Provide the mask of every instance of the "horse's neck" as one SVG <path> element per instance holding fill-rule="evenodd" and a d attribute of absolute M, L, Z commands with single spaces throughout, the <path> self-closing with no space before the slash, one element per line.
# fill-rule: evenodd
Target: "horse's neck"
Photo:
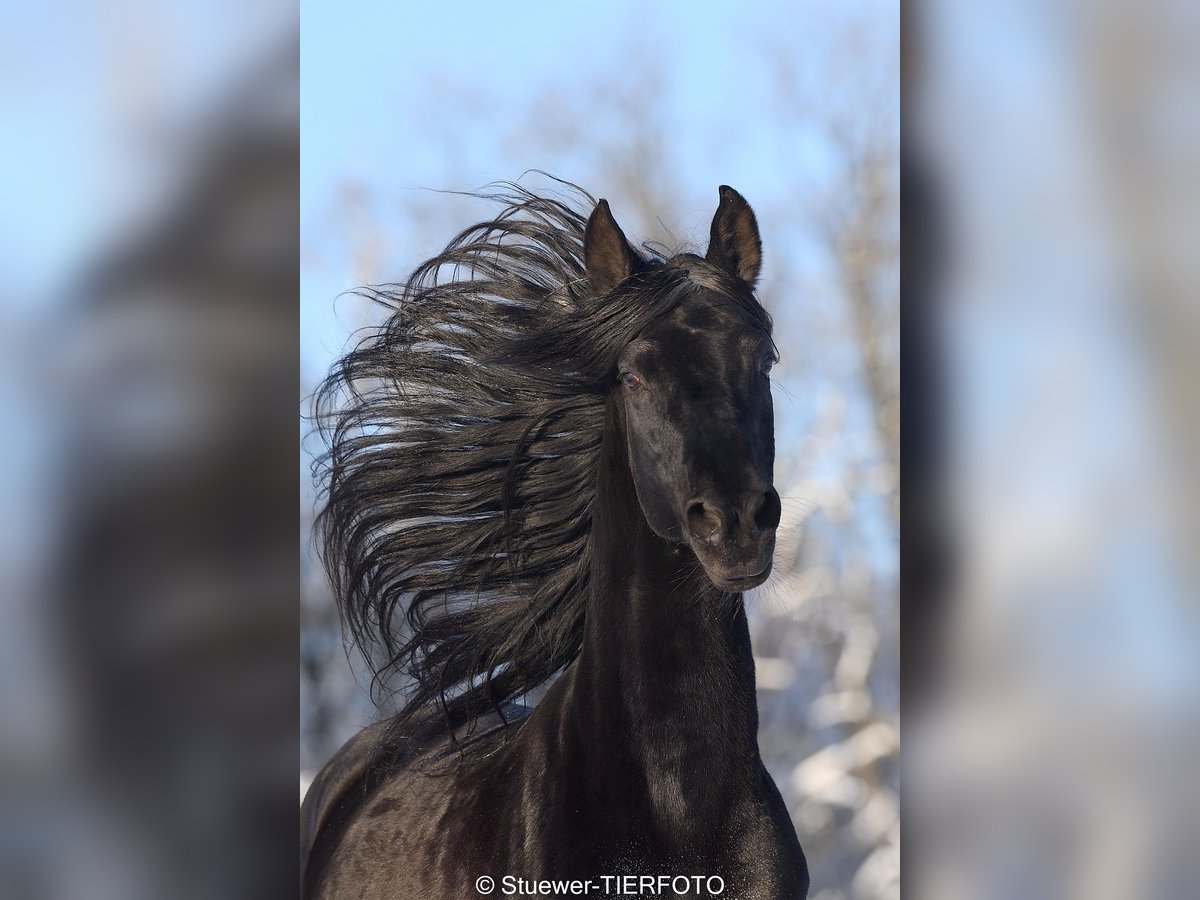
<path fill-rule="evenodd" d="M 610 408 L 593 513 L 592 575 L 583 646 L 573 678 L 578 719 L 596 753 L 605 757 L 605 766 L 625 765 L 644 774 L 651 804 L 660 816 L 684 817 L 694 824 L 754 786 L 758 778 L 757 711 L 749 634 L 741 596 L 720 595 L 707 580 L 689 548 L 665 542 L 652 533 L 640 509 L 627 462 L 626 444 L 617 412 Z"/>

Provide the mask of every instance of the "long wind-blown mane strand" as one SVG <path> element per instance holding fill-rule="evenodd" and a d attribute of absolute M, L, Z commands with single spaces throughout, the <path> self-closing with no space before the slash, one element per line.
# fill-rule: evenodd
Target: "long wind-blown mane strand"
<path fill-rule="evenodd" d="M 584 275 L 583 234 L 593 198 L 572 184 L 567 200 L 539 196 L 510 183 L 480 196 L 506 205 L 494 219 L 464 230 L 438 255 L 421 265 L 405 284 L 363 291 L 390 309 L 389 317 L 337 363 L 315 395 L 315 418 L 329 449 L 315 465 L 326 504 L 317 521 L 317 536 L 349 639 L 363 652 L 383 689 L 399 674 L 408 692 L 396 725 L 438 704 L 452 729 L 543 684 L 579 654 L 590 565 L 589 534 L 606 396 L 614 383 L 616 359 L 623 346 L 650 322 L 680 301 L 689 284 L 686 270 L 636 250 L 642 274 L 608 297 L 597 296 Z"/>

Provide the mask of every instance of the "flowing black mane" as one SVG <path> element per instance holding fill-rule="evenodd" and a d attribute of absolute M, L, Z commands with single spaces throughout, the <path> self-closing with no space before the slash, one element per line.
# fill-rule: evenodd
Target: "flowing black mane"
<path fill-rule="evenodd" d="M 494 219 L 466 229 L 403 283 L 362 291 L 391 310 L 387 320 L 340 360 L 318 390 L 314 414 L 329 449 L 315 466 L 326 502 L 317 522 L 318 538 L 347 632 L 371 664 L 378 686 L 407 689 L 398 724 L 438 703 L 452 729 L 541 685 L 575 658 L 580 650 L 591 563 L 591 517 L 606 398 L 615 384 L 617 355 L 635 336 L 697 288 L 699 257 L 635 250 L 636 274 L 610 295 L 597 295 L 585 275 L 583 243 L 586 220 L 596 200 L 572 184 L 565 200 L 542 196 L 508 183 L 483 196 L 506 206 Z M 770 318 L 743 284 L 732 278 L 718 286 L 766 324 Z"/>

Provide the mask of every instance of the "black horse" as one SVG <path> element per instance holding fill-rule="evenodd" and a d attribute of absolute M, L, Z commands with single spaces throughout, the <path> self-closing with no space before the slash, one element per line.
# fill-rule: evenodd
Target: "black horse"
<path fill-rule="evenodd" d="M 394 309 L 388 321 L 343 358 L 317 394 L 317 416 L 330 448 L 320 465 L 327 501 L 317 527 L 348 635 L 371 659 L 379 679 L 396 673 L 408 679 L 408 701 L 399 714 L 361 732 L 318 774 L 301 809 L 304 892 L 308 898 L 463 898 L 536 894 L 540 879 L 578 880 L 561 888 L 585 896 L 717 896 L 747 900 L 805 897 L 808 885 L 806 862 L 784 803 L 759 757 L 754 667 L 742 593 L 769 578 L 781 502 L 772 484 L 774 441 L 769 371 L 776 358 L 770 318 L 753 293 L 762 258 L 755 213 L 739 193 L 723 185 L 706 255 L 664 255 L 630 246 L 604 200 L 557 199 L 510 186 L 492 197 L 507 204 L 495 220 L 467 229 L 400 287 L 370 292 Z M 551 684 L 533 709 L 516 704 L 545 683 Z"/>

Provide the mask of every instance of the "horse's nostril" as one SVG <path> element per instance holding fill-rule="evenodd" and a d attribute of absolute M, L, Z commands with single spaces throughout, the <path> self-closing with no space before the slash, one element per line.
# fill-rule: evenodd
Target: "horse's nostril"
<path fill-rule="evenodd" d="M 775 529 L 779 524 L 781 516 L 781 500 L 775 488 L 768 488 L 763 494 L 754 515 L 755 524 L 761 530 Z"/>
<path fill-rule="evenodd" d="M 686 518 L 689 531 L 697 537 L 709 537 L 721 527 L 721 519 L 714 507 L 706 504 L 702 501 L 693 501 L 687 508 Z"/>

